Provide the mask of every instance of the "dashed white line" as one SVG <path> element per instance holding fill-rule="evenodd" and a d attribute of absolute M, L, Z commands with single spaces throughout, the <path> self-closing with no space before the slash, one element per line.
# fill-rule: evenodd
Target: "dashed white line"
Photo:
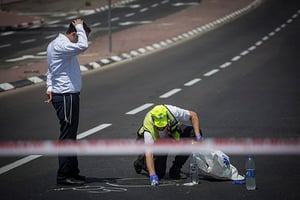
<path fill-rule="evenodd" d="M 29 162 L 42 156 L 40 155 L 32 155 L 25 157 L 16 161 L 5 166 L 0 168 L 0 175 L 9 171 L 13 169 Z"/>
<path fill-rule="evenodd" d="M 0 168 L 0 175 L 9 171 L 20 166 L 38 158 L 42 156 L 40 155 L 29 155 L 12 163 L 7 165 Z M 86 137 L 112 125 L 113 124 L 102 124 L 98 126 L 84 132 L 78 135 L 77 134 L 77 139 L 82 139 Z"/>
<path fill-rule="evenodd" d="M 53 38 L 57 36 L 57 34 L 51 34 L 53 35 L 49 35 L 43 38 L 48 39 L 49 39 Z"/>
<path fill-rule="evenodd" d="M 235 56 L 235 57 L 230 60 L 232 61 L 237 61 L 242 57 L 238 56 Z"/>
<path fill-rule="evenodd" d="M 256 49 L 256 46 L 252 46 L 247 49 L 250 51 L 252 51 Z"/>
<path fill-rule="evenodd" d="M 112 18 L 111 21 L 112 22 L 117 21 L 121 18 L 117 17 L 114 17 L 116 18 Z"/>
<path fill-rule="evenodd" d="M 8 32 L 1 33 L 1 36 L 5 36 L 14 34 L 16 32 L 12 31 L 8 31 Z"/>
<path fill-rule="evenodd" d="M 250 52 L 246 50 L 242 52 L 239 54 L 242 56 L 244 56 L 248 54 Z"/>
<path fill-rule="evenodd" d="M 160 96 L 159 98 L 167 98 L 181 91 L 183 89 L 178 88 L 174 88 L 176 89 L 173 89 L 166 93 Z"/>
<path fill-rule="evenodd" d="M 202 80 L 200 78 L 196 78 L 184 84 L 184 86 L 191 86 L 195 84 L 200 81 Z"/>
<path fill-rule="evenodd" d="M 259 41 L 255 43 L 256 46 L 260 46 L 263 42 L 261 41 Z"/>
<path fill-rule="evenodd" d="M 11 46 L 11 44 L 2 44 L 4 45 L 0 45 L 0 48 L 3 48 Z"/>
<path fill-rule="evenodd" d="M 148 8 L 144 8 L 139 11 L 141 12 L 145 12 L 149 10 Z"/>
<path fill-rule="evenodd" d="M 80 139 L 82 139 L 101 130 L 102 130 L 112 125 L 113 124 L 102 124 L 98 126 L 88 130 L 78 135 L 77 136 L 78 141 Z"/>
<path fill-rule="evenodd" d="M 133 115 L 138 113 L 154 105 L 153 103 L 147 103 L 145 104 L 140 106 L 132 110 L 127 112 L 126 114 L 129 115 Z"/>
<path fill-rule="evenodd" d="M 265 41 L 269 39 L 269 37 L 267 36 L 265 36 L 261 39 Z"/>
<path fill-rule="evenodd" d="M 124 16 L 126 17 L 130 17 L 135 15 L 135 13 L 129 13 Z"/>
<path fill-rule="evenodd" d="M 227 67 L 231 65 L 231 62 L 227 62 L 223 64 L 219 67 L 221 68 L 222 68 L 222 69 Z"/>
<path fill-rule="evenodd" d="M 203 75 L 204 76 L 208 77 L 213 75 L 218 72 L 220 71 L 218 69 L 214 69 L 208 72 Z"/>
<path fill-rule="evenodd" d="M 27 39 L 29 40 L 20 41 L 21 45 L 22 44 L 30 43 L 36 41 L 36 39 Z"/>
<path fill-rule="evenodd" d="M 101 23 L 99 22 L 92 24 L 91 27 L 97 27 L 101 25 Z"/>

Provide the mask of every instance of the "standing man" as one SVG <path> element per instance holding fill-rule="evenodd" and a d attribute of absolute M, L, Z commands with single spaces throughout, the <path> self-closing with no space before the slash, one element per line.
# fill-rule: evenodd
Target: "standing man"
<path fill-rule="evenodd" d="M 53 107 L 55 108 L 60 125 L 60 133 L 59 140 L 63 141 L 68 140 L 77 140 L 77 132 L 79 120 L 79 97 L 82 84 L 80 66 L 76 56 L 85 51 L 88 47 L 88 36 L 91 31 L 82 19 L 75 19 L 70 23 L 69 27 L 65 33 L 61 33 L 48 45 L 47 50 L 48 71 L 47 74 L 47 89 L 46 93 L 49 98 L 44 102 L 48 103 L 52 102 Z M 59 167 L 57 173 L 57 185 L 83 185 L 86 177 L 79 175 L 79 172 L 77 156 L 70 156 L 58 155 Z"/>
<path fill-rule="evenodd" d="M 143 139 L 146 144 L 152 144 L 161 138 L 165 139 L 170 138 L 177 140 L 181 138 L 194 138 L 201 141 L 202 135 L 200 128 L 200 124 L 198 116 L 196 112 L 180 108 L 176 106 L 168 105 L 157 105 L 149 111 L 146 115 L 144 119 L 142 127 L 138 131 L 138 139 Z M 141 173 L 142 170 L 145 170 L 148 174 L 150 178 L 150 185 L 159 185 L 159 180 L 157 179 L 164 177 L 166 169 L 167 155 L 154 155 L 150 152 L 146 152 L 145 155 L 140 155 L 134 163 L 134 167 L 137 173 Z M 169 171 L 169 177 L 173 179 L 184 179 L 188 177 L 180 171 L 182 167 L 190 155 L 177 155 L 174 160 L 172 166 Z"/>

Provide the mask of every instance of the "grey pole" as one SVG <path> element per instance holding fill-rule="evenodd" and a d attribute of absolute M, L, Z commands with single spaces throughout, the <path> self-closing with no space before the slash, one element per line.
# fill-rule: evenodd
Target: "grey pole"
<path fill-rule="evenodd" d="M 109 52 L 112 52 L 112 37 L 111 22 L 111 0 L 108 0 L 109 7 L 108 14 L 108 27 L 109 43 Z"/>

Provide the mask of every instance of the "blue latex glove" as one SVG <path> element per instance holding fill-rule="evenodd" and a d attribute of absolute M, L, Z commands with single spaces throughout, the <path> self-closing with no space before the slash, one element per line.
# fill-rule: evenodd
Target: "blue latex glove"
<path fill-rule="evenodd" d="M 158 177 L 155 173 L 154 175 L 151 175 L 150 178 L 150 184 L 151 186 L 155 186 L 159 185 Z"/>
<path fill-rule="evenodd" d="M 201 129 L 200 130 L 200 135 L 196 135 L 196 140 L 198 141 L 203 140 L 203 135 Z"/>
<path fill-rule="evenodd" d="M 197 135 L 196 138 L 197 141 L 199 141 L 203 139 L 204 138 L 200 135 Z"/>

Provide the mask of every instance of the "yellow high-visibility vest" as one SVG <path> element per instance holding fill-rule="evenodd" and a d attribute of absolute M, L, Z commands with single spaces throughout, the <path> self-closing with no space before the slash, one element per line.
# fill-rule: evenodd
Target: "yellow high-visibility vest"
<path fill-rule="evenodd" d="M 151 115 L 151 111 L 149 111 L 146 115 L 144 120 L 143 122 L 143 126 L 138 130 L 138 134 L 142 137 L 145 131 L 149 132 L 152 136 L 154 141 L 156 141 L 159 137 L 159 133 L 157 129 L 154 125 L 154 123 Z M 168 123 L 167 127 L 169 132 L 170 130 L 171 135 L 174 139 L 179 140 L 180 138 L 180 133 L 177 128 L 180 123 L 177 121 L 173 115 L 165 105 L 167 112 Z"/>

